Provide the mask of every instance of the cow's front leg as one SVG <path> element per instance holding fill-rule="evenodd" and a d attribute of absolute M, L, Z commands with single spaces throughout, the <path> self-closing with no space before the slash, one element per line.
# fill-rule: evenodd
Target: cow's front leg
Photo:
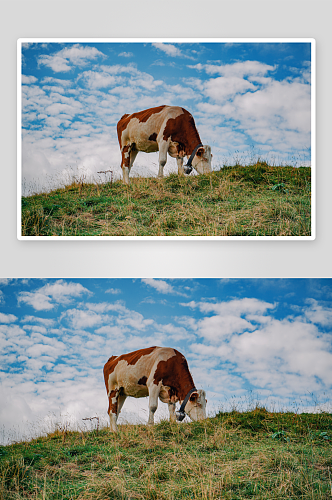
<path fill-rule="evenodd" d="M 109 405 L 108 412 L 110 419 L 110 431 L 112 432 L 116 432 L 118 431 L 117 422 L 117 418 L 119 413 L 118 408 L 118 403 L 119 391 L 120 390 L 116 389 L 109 392 Z"/>
<path fill-rule="evenodd" d="M 169 402 L 168 405 L 169 413 L 171 422 L 175 422 L 176 420 L 176 416 L 175 412 L 176 404 L 171 402 Z"/>
<path fill-rule="evenodd" d="M 159 167 L 158 176 L 159 178 L 163 178 L 163 170 L 165 165 L 167 161 L 167 156 L 168 146 L 169 148 L 168 142 L 161 142 L 163 143 L 159 144 Z"/>
<path fill-rule="evenodd" d="M 158 401 L 159 393 L 160 391 L 158 386 L 154 385 L 149 389 L 149 414 L 148 425 L 153 425 L 154 423 L 154 415 L 157 409 L 158 405 Z"/>
<path fill-rule="evenodd" d="M 183 164 L 183 158 L 179 157 L 176 158 L 176 159 L 178 170 L 178 175 L 184 175 L 185 171 L 184 173 Z"/>

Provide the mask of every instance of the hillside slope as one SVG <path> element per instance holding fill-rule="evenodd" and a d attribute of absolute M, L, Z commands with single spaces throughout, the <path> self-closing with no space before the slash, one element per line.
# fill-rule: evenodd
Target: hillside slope
<path fill-rule="evenodd" d="M 331 498 L 331 477 L 332 457 L 331 450 L 332 428 L 332 415 L 327 413 L 314 414 L 270 413 L 262 407 L 252 411 L 223 413 L 201 422 L 183 423 L 162 422 L 152 427 L 137 425 L 121 425 L 119 434 L 111 434 L 106 428 L 89 432 L 69 432 L 59 429 L 45 437 L 0 448 L 0 500 L 44 499 L 49 500 L 95 500 L 118 499 L 164 500 L 195 499 L 215 500 L 220 499 L 326 499 Z"/>
<path fill-rule="evenodd" d="M 133 178 L 129 187 L 120 181 L 104 184 L 87 184 L 77 181 L 66 187 L 50 192 L 22 198 L 22 235 L 29 236 L 227 236 L 309 236 L 311 231 L 311 167 L 270 167 L 265 162 L 246 167 L 237 166 L 224 168 L 206 175 L 183 177 L 173 174 L 161 180 L 153 178 Z"/>

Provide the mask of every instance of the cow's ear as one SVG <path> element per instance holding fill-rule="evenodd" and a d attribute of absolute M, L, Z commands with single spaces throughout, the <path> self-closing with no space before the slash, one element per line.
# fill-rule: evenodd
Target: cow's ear
<path fill-rule="evenodd" d="M 193 402 L 197 400 L 199 396 L 198 392 L 193 392 L 190 396 L 190 401 Z"/>
<path fill-rule="evenodd" d="M 197 156 L 200 157 L 203 155 L 205 151 L 204 148 L 199 148 L 196 153 Z"/>

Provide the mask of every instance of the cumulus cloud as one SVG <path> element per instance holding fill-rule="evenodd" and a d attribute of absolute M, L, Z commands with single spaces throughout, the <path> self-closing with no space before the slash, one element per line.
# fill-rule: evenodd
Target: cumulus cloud
<path fill-rule="evenodd" d="M 7 285 L 13 280 L 9 278 L 0 278 L 0 285 L 6 286 Z"/>
<path fill-rule="evenodd" d="M 170 43 L 152 43 L 152 46 L 162 51 L 168 55 L 172 57 L 184 57 L 184 55 L 180 49 L 174 45 Z"/>
<path fill-rule="evenodd" d="M 230 64 L 221 65 L 215 64 L 200 64 L 188 66 L 191 68 L 196 69 L 200 71 L 204 70 L 208 74 L 218 74 L 222 76 L 231 77 L 235 77 L 239 78 L 250 77 L 254 79 L 257 77 L 262 77 L 268 73 L 276 70 L 278 66 L 273 66 L 262 63 L 258 61 L 252 61 L 249 60 L 241 62 L 237 62 Z"/>
<path fill-rule="evenodd" d="M 229 345 L 228 359 L 236 363 L 251 382 L 261 386 L 266 386 L 277 391 L 283 384 L 279 378 L 266 379 L 266 375 L 270 370 L 284 374 L 283 380 L 287 380 L 288 373 L 305 379 L 308 387 L 316 384 L 317 376 L 327 388 L 332 378 L 332 354 L 327 350 L 332 347 L 327 341 L 317 336 L 317 330 L 313 325 L 309 325 L 300 321 L 272 320 L 270 324 L 252 332 L 247 332 L 237 337 L 232 338 Z M 287 391 L 291 392 L 297 390 L 296 386 L 288 384 Z M 261 378 L 258 384 L 258 372 Z"/>
<path fill-rule="evenodd" d="M 149 278 L 145 278 L 141 280 L 145 284 L 154 288 L 159 292 L 161 293 L 168 294 L 176 293 L 172 285 L 171 285 L 164 280 L 160 279 Z"/>
<path fill-rule="evenodd" d="M 126 51 L 119 53 L 118 56 L 121 57 L 132 57 L 135 55 L 131 52 L 124 52 Z"/>
<path fill-rule="evenodd" d="M 315 299 L 308 299 L 307 302 L 309 307 L 304 310 L 304 314 L 307 319 L 312 322 L 324 326 L 332 326 L 332 311 L 331 307 L 321 304 Z"/>
<path fill-rule="evenodd" d="M 117 289 L 111 288 L 106 290 L 105 289 L 105 293 L 114 294 L 112 295 L 120 294 L 122 293 L 120 289 Z"/>
<path fill-rule="evenodd" d="M 265 313 L 268 309 L 272 309 L 276 307 L 276 304 L 268 303 L 264 301 L 259 300 L 255 298 L 244 298 L 242 299 L 235 299 L 230 301 L 224 302 L 198 302 L 192 301 L 188 303 L 181 303 L 182 306 L 193 308 L 199 308 L 203 312 L 214 312 L 218 313 L 222 315 L 233 313 L 240 315 L 251 313 Z"/>
<path fill-rule="evenodd" d="M 331 311 L 318 305 L 316 301 L 308 301 L 312 307 L 305 310 L 305 315 L 293 318 L 278 320 L 266 313 L 274 310 L 277 304 L 246 298 L 227 302 L 191 302 L 183 305 L 193 308 L 199 308 L 204 314 L 217 313 L 199 320 L 193 324 L 185 319 L 188 328 L 192 327 L 196 334 L 204 338 L 202 343 L 194 342 L 191 346 L 192 351 L 200 356 L 214 358 L 232 365 L 232 371 L 239 373 L 253 385 L 274 393 L 288 395 L 301 392 L 306 386 L 308 390 L 316 390 L 320 387 L 328 388 L 332 379 L 332 366 L 331 337 L 319 333 L 313 322 L 326 325 L 331 325 Z"/>
<path fill-rule="evenodd" d="M 221 122 L 225 120 L 234 120 L 242 130 L 258 144 L 263 144 L 267 147 L 273 147 L 281 152 L 291 151 L 292 147 L 302 151 L 310 141 L 311 119 L 311 89 L 305 78 L 290 78 L 279 81 L 265 75 L 272 74 L 278 67 L 264 64 L 257 61 L 245 61 L 224 65 L 205 65 L 199 64 L 190 67 L 211 75 L 221 75 L 207 80 L 193 79 L 193 84 L 207 100 L 200 102 L 197 108 L 202 112 L 211 115 Z"/>
<path fill-rule="evenodd" d="M 42 293 L 36 292 L 20 292 L 18 298 L 18 303 L 24 303 L 32 306 L 36 310 L 40 311 L 41 310 L 48 310 L 53 309 L 54 306 L 51 302 L 52 298 Z"/>
<path fill-rule="evenodd" d="M 61 315 L 61 319 L 67 322 L 71 328 L 77 329 L 81 329 L 94 327 L 99 325 L 103 323 L 104 318 L 99 314 L 93 311 L 85 311 L 78 309 L 70 309 Z"/>
<path fill-rule="evenodd" d="M 67 282 L 61 279 L 54 283 L 46 285 L 33 292 L 20 292 L 18 296 L 18 301 L 32 306 L 36 310 L 49 310 L 55 308 L 55 303 L 60 304 L 68 304 L 72 299 L 80 297 L 84 294 L 90 295 L 92 293 L 79 283 Z"/>
<path fill-rule="evenodd" d="M 9 314 L 1 313 L 0 311 L 0 323 L 11 323 L 17 321 L 18 318 L 14 315 L 13 314 Z"/>
<path fill-rule="evenodd" d="M 30 76 L 26 75 L 22 75 L 22 84 L 28 84 L 37 82 L 38 80 L 37 78 L 31 75 Z"/>
<path fill-rule="evenodd" d="M 99 57 L 105 57 L 104 54 L 94 47 L 82 46 L 79 44 L 75 44 L 70 47 L 66 47 L 59 51 L 51 55 L 41 55 L 38 59 L 38 64 L 50 67 L 55 72 L 67 72 L 71 70 L 73 66 L 83 67 L 89 62 L 98 58 Z"/>
<path fill-rule="evenodd" d="M 25 315 L 20 321 L 23 323 L 32 323 L 30 322 L 46 325 L 44 326 L 50 327 L 54 326 L 56 323 L 55 319 L 36 317 L 37 316 Z"/>

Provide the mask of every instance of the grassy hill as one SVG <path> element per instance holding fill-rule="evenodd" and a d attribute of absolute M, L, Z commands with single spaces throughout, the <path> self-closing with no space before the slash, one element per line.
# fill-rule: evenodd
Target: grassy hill
<path fill-rule="evenodd" d="M 252 411 L 244 412 L 221 413 L 202 422 L 174 424 L 164 421 L 153 427 L 138 425 L 122 425 L 117 436 L 105 429 L 83 432 L 69 432 L 59 429 L 45 437 L 0 448 L 0 500 L 38 499 L 43 500 L 96 500 L 119 499 L 163 500 L 196 499 L 214 500 L 223 499 L 329 499 L 332 494 L 332 455 L 331 451 L 332 429 L 332 415 L 327 413 L 314 414 L 270 413 L 262 407 Z"/>
<path fill-rule="evenodd" d="M 254 165 L 226 167 L 206 175 L 183 177 L 172 174 L 162 180 L 151 178 L 133 178 L 129 187 L 119 181 L 103 184 L 87 184 L 77 181 L 63 188 L 50 192 L 22 198 L 22 235 L 27 236 L 226 236 L 308 236 L 311 232 L 311 167 L 280 167 L 270 166 L 263 161 Z"/>

